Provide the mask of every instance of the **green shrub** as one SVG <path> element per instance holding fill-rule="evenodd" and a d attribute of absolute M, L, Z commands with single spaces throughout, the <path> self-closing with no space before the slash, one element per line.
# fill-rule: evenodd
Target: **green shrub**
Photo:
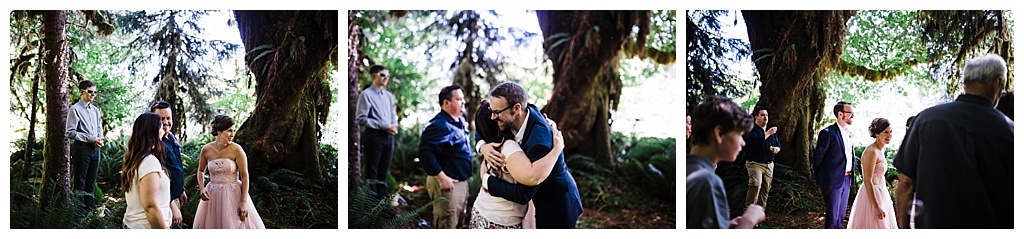
<path fill-rule="evenodd" d="M 38 195 L 38 184 L 22 180 L 11 180 L 11 187 L 12 200 L 11 207 L 11 228 L 54 229 L 97 228 L 121 228 L 121 219 L 124 213 L 122 208 L 120 214 L 110 213 L 100 217 L 95 210 L 82 210 L 83 206 L 74 192 L 64 199 L 65 203 L 49 202 L 41 207 Z M 14 172 L 21 169 L 20 167 L 12 167 L 12 179 L 22 176 Z"/>
<path fill-rule="evenodd" d="M 363 181 L 357 189 L 349 192 L 348 199 L 348 213 L 349 223 L 348 228 L 353 229 L 395 229 L 406 228 L 406 224 L 420 218 L 419 214 L 435 202 L 439 200 L 447 200 L 442 197 L 403 213 L 398 213 L 395 209 L 390 206 L 390 199 L 377 199 L 369 186 L 369 182 Z"/>

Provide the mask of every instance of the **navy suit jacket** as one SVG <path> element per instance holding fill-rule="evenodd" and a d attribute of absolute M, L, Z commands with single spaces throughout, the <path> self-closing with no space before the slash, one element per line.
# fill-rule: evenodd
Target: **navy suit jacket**
<path fill-rule="evenodd" d="M 812 158 L 812 167 L 816 183 L 821 187 L 825 189 L 836 189 L 842 187 L 845 179 L 845 170 L 847 158 L 853 159 L 854 155 L 845 155 L 845 146 L 838 124 L 834 124 L 819 131 L 816 146 Z"/>
<path fill-rule="evenodd" d="M 565 163 L 563 152 L 558 158 L 549 176 L 537 186 L 527 186 L 520 184 L 512 184 L 494 177 L 490 177 L 487 184 L 491 195 L 503 198 L 519 204 L 526 204 L 532 199 L 536 208 L 536 222 L 538 228 L 575 228 L 576 222 L 583 209 L 576 184 Z M 527 157 L 533 162 L 542 158 L 550 152 L 553 147 L 552 130 L 535 105 L 529 104 L 527 108 L 529 115 L 520 145 Z"/>

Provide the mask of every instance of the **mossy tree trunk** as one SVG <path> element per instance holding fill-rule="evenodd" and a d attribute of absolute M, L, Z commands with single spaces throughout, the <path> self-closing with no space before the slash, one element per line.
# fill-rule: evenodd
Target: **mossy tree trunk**
<path fill-rule="evenodd" d="M 359 25 L 355 20 L 356 12 L 350 9 L 348 12 L 348 67 L 348 110 L 348 171 L 349 191 L 358 189 L 361 177 L 360 147 L 361 148 L 359 127 L 356 122 L 356 110 L 359 93 L 359 39 Z"/>
<path fill-rule="evenodd" d="M 43 176 L 40 197 L 40 206 L 42 210 L 49 210 L 49 205 L 65 205 L 70 195 L 70 151 L 65 131 L 69 102 L 68 75 L 70 42 L 67 41 L 66 11 L 61 10 L 43 12 L 44 29 L 45 65 L 46 123 L 45 130 Z"/>
<path fill-rule="evenodd" d="M 283 168 L 302 173 L 306 179 L 321 182 L 326 169 L 321 167 L 319 156 L 320 124 L 326 121 L 331 100 L 329 82 L 330 63 L 336 64 L 338 23 L 338 11 L 234 11 L 246 53 L 246 64 L 255 77 L 256 87 L 256 105 L 252 114 L 238 129 L 236 140 L 247 151 L 251 172 L 255 175 L 266 175 L 274 169 Z"/>
<path fill-rule="evenodd" d="M 538 20 L 544 37 L 544 52 L 552 62 L 554 90 L 550 99 L 542 111 L 557 122 L 565 138 L 566 154 L 580 154 L 594 158 L 597 163 L 609 167 L 616 166 L 612 157 L 609 111 L 617 106 L 622 85 L 617 73 L 619 60 L 624 44 L 630 40 L 635 25 L 641 30 L 637 39 L 645 39 L 649 31 L 651 11 L 537 11 Z"/>
<path fill-rule="evenodd" d="M 747 28 L 753 58 L 762 83 L 760 90 L 761 96 L 756 105 L 767 108 L 771 116 L 769 126 L 777 126 L 779 138 L 783 149 L 776 157 L 778 162 L 792 167 L 799 173 L 810 179 L 810 159 L 817 130 L 814 123 L 821 117 L 833 117 L 830 112 L 822 112 L 826 103 L 830 105 L 835 102 L 825 102 L 824 87 L 824 78 L 838 62 L 842 53 L 847 22 L 857 11 L 741 11 Z"/>

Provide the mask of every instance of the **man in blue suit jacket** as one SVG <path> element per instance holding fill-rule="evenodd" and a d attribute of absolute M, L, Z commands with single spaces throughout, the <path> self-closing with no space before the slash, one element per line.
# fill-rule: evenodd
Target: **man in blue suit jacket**
<path fill-rule="evenodd" d="M 850 191 L 854 163 L 852 133 L 848 128 L 854 116 L 852 104 L 847 102 L 838 102 L 833 108 L 833 112 L 837 119 L 837 123 L 827 127 L 819 132 L 815 149 L 812 158 L 812 168 L 816 183 L 822 190 L 826 206 L 826 213 L 825 228 L 832 229 L 844 229 L 843 222 L 847 209 Z"/>
<path fill-rule="evenodd" d="M 558 159 L 548 177 L 537 186 L 527 186 L 520 184 L 514 184 L 495 178 L 491 178 L 488 174 L 481 175 L 484 189 L 493 196 L 500 197 L 521 204 L 526 204 L 532 199 L 537 212 L 535 216 L 537 228 L 575 228 L 576 222 L 583 210 L 576 184 L 565 163 L 563 155 L 559 155 Z M 521 86 L 511 82 L 506 82 L 495 86 L 489 94 L 492 113 L 491 117 L 496 121 L 501 130 L 511 130 L 522 149 L 531 162 L 535 162 L 550 152 L 553 146 L 552 131 L 548 123 L 535 105 L 527 103 L 526 93 Z M 489 160 L 502 160 L 504 157 L 492 147 L 482 146 L 479 151 Z"/>

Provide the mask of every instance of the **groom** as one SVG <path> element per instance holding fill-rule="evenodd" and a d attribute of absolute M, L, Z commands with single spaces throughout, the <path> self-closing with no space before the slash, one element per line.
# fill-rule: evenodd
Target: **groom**
<path fill-rule="evenodd" d="M 844 228 L 842 223 L 847 211 L 854 163 L 852 133 L 849 127 L 854 116 L 852 104 L 847 102 L 838 102 L 833 108 L 834 115 L 838 118 L 836 123 L 821 130 L 818 135 L 812 158 L 813 173 L 817 184 L 822 189 L 826 206 L 825 229 L 839 229 Z"/>
<path fill-rule="evenodd" d="M 482 175 L 483 188 L 492 195 L 525 205 L 532 199 L 536 210 L 535 220 L 537 228 L 575 228 L 576 222 L 583 210 L 576 184 L 565 163 L 564 157 L 561 153 L 549 176 L 537 186 L 526 186 L 519 184 L 513 184 L 496 178 L 492 178 L 486 174 Z M 527 103 L 527 97 L 523 87 L 511 82 L 505 82 L 494 87 L 489 94 L 492 113 L 491 118 L 496 121 L 501 130 L 511 130 L 522 149 L 531 162 L 535 162 L 550 152 L 553 146 L 552 130 L 544 117 L 535 105 Z M 482 146 L 479 151 L 487 160 L 500 161 L 504 157 L 492 147 Z"/>

